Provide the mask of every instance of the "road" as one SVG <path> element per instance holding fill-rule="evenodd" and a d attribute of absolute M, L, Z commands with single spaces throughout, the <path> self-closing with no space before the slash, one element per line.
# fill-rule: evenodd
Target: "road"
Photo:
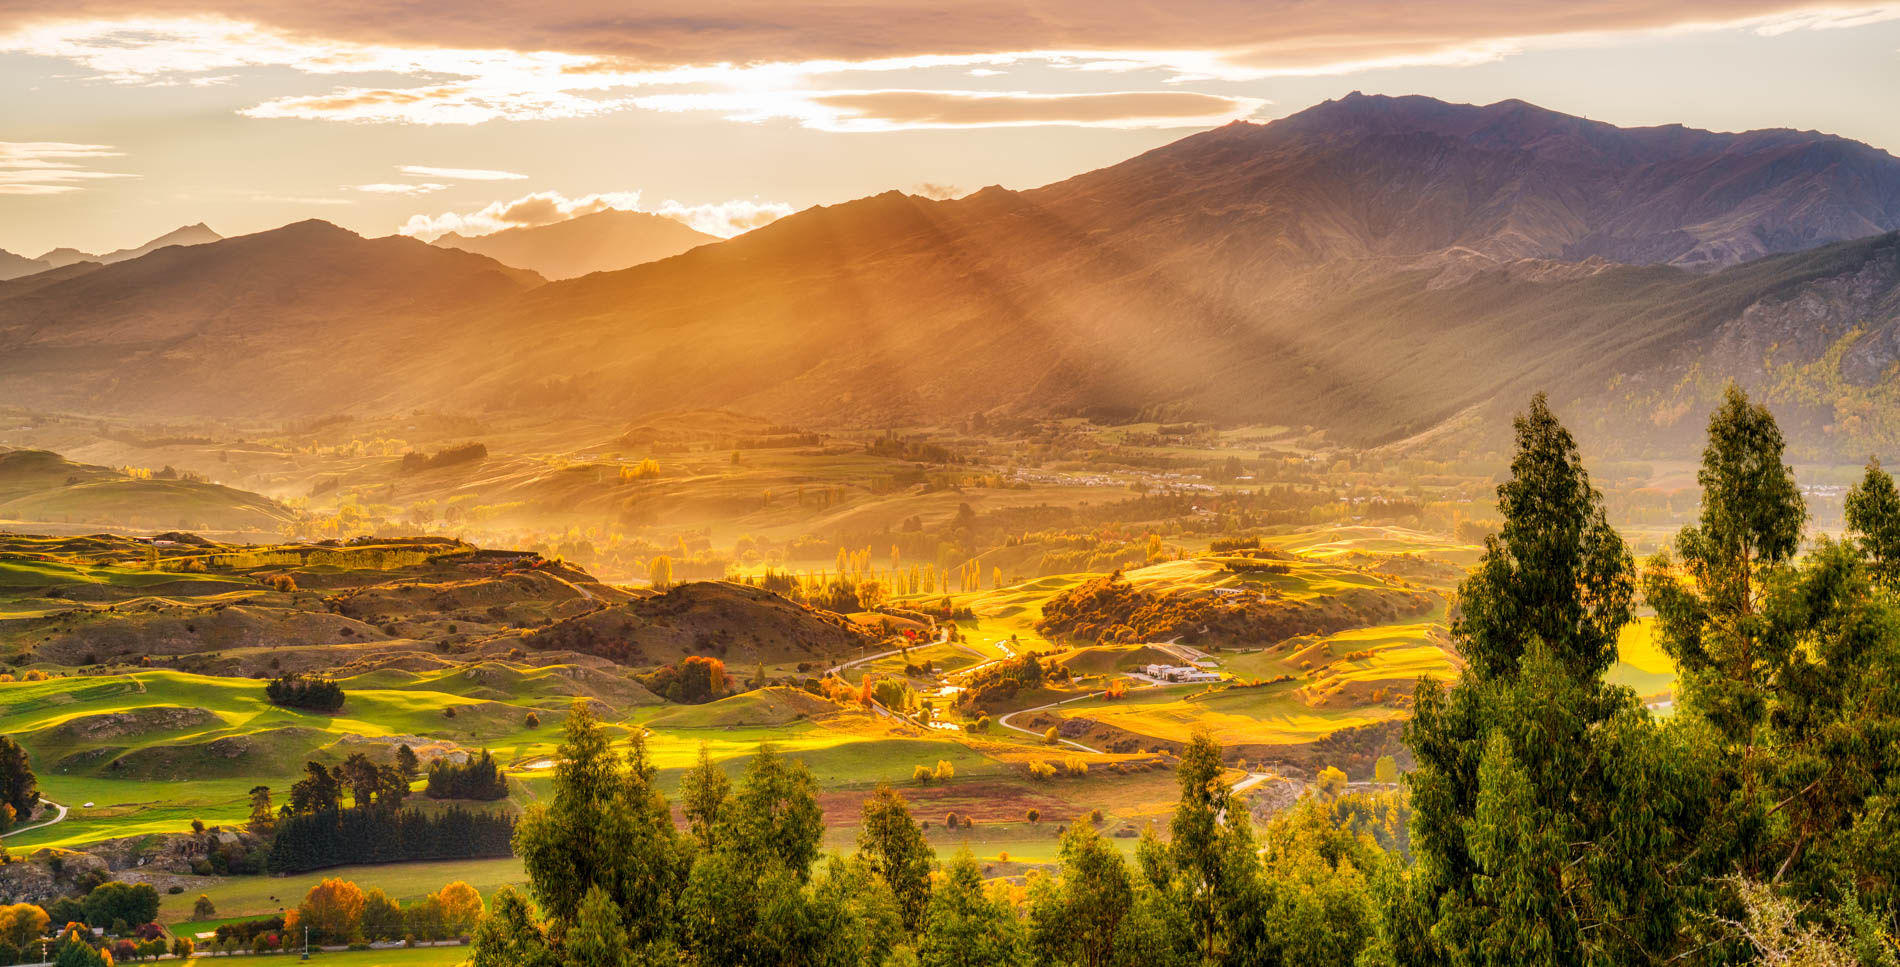
<path fill-rule="evenodd" d="M 826 674 L 842 677 L 842 672 L 846 669 L 883 658 L 901 654 L 911 648 L 948 643 L 948 630 L 947 626 L 938 628 L 937 637 L 927 644 L 910 645 L 900 648 L 865 656 L 838 664 L 828 669 Z M 960 646 L 982 657 L 981 653 L 964 646 Z"/>
<path fill-rule="evenodd" d="M 1099 696 L 1103 692 L 1093 692 L 1087 694 L 1040 706 L 1007 713 L 997 718 L 996 722 L 1004 727 L 1040 738 L 1045 734 L 1032 730 L 1014 725 L 1011 721 L 1017 715 L 1042 711 L 1062 705 Z M 1105 754 L 1101 750 L 1064 738 L 1058 738 L 1058 742 L 1083 751 L 1095 754 Z"/>
<path fill-rule="evenodd" d="M 50 819 L 29 825 L 16 828 L 0 834 L 0 837 L 10 837 L 29 831 L 53 825 L 66 819 L 69 809 L 65 806 L 43 798 L 41 802 L 57 810 L 57 815 Z"/>

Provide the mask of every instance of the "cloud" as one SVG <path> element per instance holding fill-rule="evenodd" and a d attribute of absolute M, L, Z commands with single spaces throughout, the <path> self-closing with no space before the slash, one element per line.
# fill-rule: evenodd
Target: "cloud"
<path fill-rule="evenodd" d="M 506 201 L 493 202 L 475 211 L 413 215 L 398 232 L 431 241 L 444 234 L 482 235 L 513 228 L 550 224 L 605 210 L 643 211 L 678 220 L 697 230 L 728 238 L 792 213 L 789 204 L 738 199 L 718 203 L 691 205 L 671 200 L 652 207 L 641 206 L 639 191 L 597 193 L 571 199 L 557 191 L 541 191 Z"/>
<path fill-rule="evenodd" d="M 1621 0 L 1524 3 L 1519 0 L 1339 0 L 1333 3 L 1235 3 L 1230 0 L 1039 0 L 981 0 L 924 10 L 906 0 L 649 0 L 630 7 L 619 0 L 490 0 L 476 17 L 430 2 L 375 6 L 280 0 L 72 0 L 50 15 L 42 5 L 0 0 L 0 52 L 63 58 L 114 84 L 221 83 L 232 71 L 270 67 L 338 80 L 334 90 L 274 97 L 243 110 L 250 117 L 432 125 L 580 118 L 633 109 L 710 110 L 740 120 L 787 118 L 824 130 L 863 131 L 997 125 L 1176 126 L 1237 115 L 1243 100 L 1161 100 L 1162 92 L 1115 90 L 1077 94 L 905 90 L 894 84 L 847 91 L 841 77 L 951 69 L 982 79 L 1018 66 L 1038 65 L 1086 76 L 1149 72 L 1172 84 L 1347 73 L 1404 66 L 1488 63 L 1527 50 L 1592 45 L 1617 36 L 1725 29 L 1767 34 L 1851 27 L 1900 18 L 1900 0 L 1686 0 L 1673 5 Z"/>
<path fill-rule="evenodd" d="M 520 180 L 526 179 L 528 175 L 507 171 L 483 169 L 448 168 L 414 165 L 402 165 L 397 168 L 405 174 L 419 176 L 444 178 L 457 180 L 480 181 Z"/>
<path fill-rule="evenodd" d="M 736 104 L 735 120 L 754 120 L 774 116 L 796 117 L 808 127 L 849 132 L 944 128 L 1043 126 L 1047 125 L 1118 128 L 1204 127 L 1249 117 L 1268 102 L 1261 99 L 1176 91 L 1144 91 L 1073 94 L 923 90 L 872 90 L 866 91 L 822 92 L 786 99 L 782 106 L 748 111 L 742 98 Z M 644 98 L 642 105 L 664 110 L 688 108 L 696 94 Z M 683 106 L 678 108 L 656 106 L 662 101 Z M 711 110 L 730 110 L 718 105 Z"/>
<path fill-rule="evenodd" d="M 650 212 L 680 221 L 697 230 L 724 238 L 732 237 L 773 222 L 792 213 L 793 209 L 789 204 L 735 199 L 717 203 L 690 205 L 671 200 L 664 201 Z"/>
<path fill-rule="evenodd" d="M 82 190 L 83 182 L 138 177 L 131 174 L 98 170 L 89 166 L 90 162 L 102 159 L 122 157 L 122 153 L 107 145 L 54 142 L 0 142 L 0 195 L 32 196 L 62 194 Z"/>
<path fill-rule="evenodd" d="M 438 183 L 373 183 L 348 186 L 349 190 L 377 194 L 401 194 L 414 195 L 427 194 L 447 189 L 451 186 Z"/>
<path fill-rule="evenodd" d="M 922 182 L 912 187 L 912 193 L 936 200 L 950 200 L 961 196 L 965 193 L 959 186 L 929 182 Z"/>
<path fill-rule="evenodd" d="M 488 0 L 477 17 L 440 2 L 376 5 L 278 0 L 71 0 L 52 15 L 42 3 L 0 4 L 0 30 L 18 35 L 13 48 L 73 59 L 110 74 L 284 64 L 312 73 L 390 70 L 455 59 L 460 52 L 502 51 L 585 58 L 626 71 L 701 66 L 1058 52 L 1106 60 L 1132 53 L 1142 63 L 1224 61 L 1241 69 L 1329 71 L 1366 63 L 1459 61 L 1551 37 L 1682 28 L 1736 27 L 1769 31 L 1858 24 L 1900 16 L 1900 6 L 1879 0 L 1690 0 L 1669 4 L 1619 0 L 1525 3 L 1520 0 L 1337 0 L 1331 3 L 1235 3 L 1230 0 L 1038 0 L 982 0 L 923 8 L 909 0 L 649 0 L 631 6 L 619 0 Z M 86 25 L 117 22 L 130 25 L 116 42 L 87 33 Z M 166 29 L 190 34 L 182 43 L 161 35 Z"/>

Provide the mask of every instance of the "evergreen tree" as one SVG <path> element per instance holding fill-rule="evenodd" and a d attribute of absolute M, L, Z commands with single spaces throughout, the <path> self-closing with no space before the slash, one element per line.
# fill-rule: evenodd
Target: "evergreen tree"
<path fill-rule="evenodd" d="M 589 888 L 579 909 L 575 924 L 566 933 L 561 961 L 565 967 L 630 967 L 632 960 L 629 948 L 629 936 L 622 922 L 619 909 L 604 889 L 597 884 Z"/>
<path fill-rule="evenodd" d="M 1772 416 L 1731 384 L 1723 404 L 1712 417 L 1698 480 L 1704 492 L 1699 522 L 1682 529 L 1675 541 L 1680 567 L 1665 554 L 1652 559 L 1646 575 L 1646 596 L 1659 615 L 1659 638 L 1676 662 L 1681 679 L 1679 692 L 1733 743 L 1744 744 L 1766 716 L 1766 687 L 1779 664 L 1788 658 L 1787 641 L 1770 630 L 1763 603 L 1777 577 L 1785 573 L 1798 547 L 1807 512 L 1790 468 L 1783 464 L 1784 442 Z"/>
<path fill-rule="evenodd" d="M 1883 470 L 1877 460 L 1869 461 L 1862 481 L 1848 493 L 1845 499 L 1845 516 L 1848 530 L 1857 536 L 1860 549 L 1876 582 L 1888 593 L 1900 592 L 1900 495 L 1891 476 Z"/>
<path fill-rule="evenodd" d="M 930 874 L 935 854 L 909 810 L 905 799 L 887 785 L 882 785 L 863 802 L 858 847 L 873 873 L 887 885 L 896 899 L 906 930 L 915 934 L 921 927 L 931 891 Z"/>
<path fill-rule="evenodd" d="M 1060 878 L 1042 878 L 1030 891 L 1028 917 L 1029 937 L 1033 960 L 1039 964 L 1064 964 L 1079 967 L 1108 967 L 1119 962 L 1120 930 L 1134 903 L 1135 885 L 1118 850 L 1104 841 L 1086 819 L 1079 819 L 1063 834 L 1059 851 Z"/>
<path fill-rule="evenodd" d="M 1180 794 L 1170 825 L 1171 891 L 1189 919 L 1203 961 L 1221 963 L 1229 946 L 1223 930 L 1249 890 L 1255 889 L 1252 839 L 1245 807 L 1237 808 L 1229 786 L 1225 780 L 1221 746 L 1204 730 L 1196 730 L 1182 754 L 1176 771 Z M 1245 860 L 1233 862 L 1236 852 Z"/>
<path fill-rule="evenodd" d="M 1512 674 L 1532 641 L 1539 641 L 1576 675 L 1599 675 L 1614 663 L 1617 634 L 1630 619 L 1634 588 L 1633 565 L 1627 546 L 1607 521 L 1600 493 L 1592 487 L 1572 437 L 1550 411 L 1544 394 L 1535 396 L 1527 414 L 1515 420 L 1517 447 L 1509 479 L 1497 489 L 1503 525 L 1500 533 L 1486 539 L 1486 551 L 1471 575 L 1460 585 L 1452 633 L 1479 681 Z"/>
<path fill-rule="evenodd" d="M 36 777 L 31 768 L 29 756 L 11 737 L 0 735 L 0 804 L 11 808 L 13 818 L 24 822 L 38 805 L 40 797 Z M 6 826 L 4 819 L 0 817 L 0 830 Z"/>
<path fill-rule="evenodd" d="M 606 735 L 585 701 L 577 701 L 565 725 L 564 739 L 558 750 L 551 801 L 532 805 L 515 830 L 515 850 L 529 873 L 531 890 L 550 918 L 549 934 L 561 938 L 574 923 L 589 891 L 600 888 L 618 911 L 635 957 L 644 959 L 670 948 L 677 902 L 690 860 L 688 848 L 673 826 L 670 808 L 654 784 L 655 771 L 648 759 L 642 733 L 636 730 L 624 763 L 611 752 Z"/>
<path fill-rule="evenodd" d="M 710 849 L 715 843 L 715 830 L 721 821 L 730 796 L 731 783 L 725 772 L 711 760 L 708 746 L 701 742 L 696 765 L 683 776 L 681 782 L 682 807 L 691 833 L 701 849 Z"/>
<path fill-rule="evenodd" d="M 1630 690 L 1605 686 L 1601 676 L 1613 662 L 1618 634 L 1631 617 L 1634 576 L 1629 551 L 1611 527 L 1568 432 L 1553 418 L 1541 394 L 1516 424 L 1518 446 L 1509 480 L 1498 489 L 1504 525 L 1459 591 L 1453 634 L 1469 665 L 1449 691 L 1429 680 L 1420 683 L 1407 736 L 1419 766 L 1408 778 L 1413 797 L 1412 849 L 1418 860 L 1405 892 L 1388 895 L 1384 952 L 1405 964 L 1575 964 L 1648 959 L 1658 936 L 1673 933 L 1677 914 L 1654 877 L 1628 869 L 1639 857 L 1616 850 L 1618 843 L 1649 841 L 1649 850 L 1667 847 L 1672 822 L 1681 811 L 1675 776 L 1648 751 L 1658 738 Z M 1628 761 L 1616 761 L 1618 750 L 1636 750 Z"/>
<path fill-rule="evenodd" d="M 930 893 L 924 927 L 917 944 L 916 956 L 922 967 L 1017 967 L 1024 964 L 1022 925 L 1007 902 L 988 894 L 973 856 L 967 849 L 962 849 L 945 869 L 942 880 Z"/>
<path fill-rule="evenodd" d="M 471 939 L 470 967 L 554 967 L 560 962 L 549 945 L 544 929 L 528 900 L 509 885 L 498 891 L 488 913 L 477 927 Z"/>

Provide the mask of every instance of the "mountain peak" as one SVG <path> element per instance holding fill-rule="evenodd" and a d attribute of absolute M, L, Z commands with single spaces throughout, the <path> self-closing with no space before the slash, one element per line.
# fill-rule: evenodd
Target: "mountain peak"
<path fill-rule="evenodd" d="M 452 232 L 436 238 L 432 245 L 486 255 L 508 265 L 531 270 L 551 279 L 563 279 L 624 268 L 676 255 L 698 246 L 720 241 L 717 237 L 696 230 L 675 219 L 648 212 L 608 209 L 544 225 L 514 227 L 483 235 L 467 236 Z"/>

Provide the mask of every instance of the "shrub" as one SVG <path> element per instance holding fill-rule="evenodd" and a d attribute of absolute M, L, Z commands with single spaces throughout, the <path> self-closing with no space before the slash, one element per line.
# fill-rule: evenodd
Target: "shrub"
<path fill-rule="evenodd" d="M 940 781 L 946 781 L 955 777 L 955 768 L 953 764 L 946 760 L 939 760 L 934 771 L 934 778 Z"/>
<path fill-rule="evenodd" d="M 529 712 L 525 719 L 525 724 L 528 729 L 536 729 L 540 727 L 541 721 L 537 712 Z"/>
<path fill-rule="evenodd" d="M 1079 777 L 1086 776 L 1088 772 L 1088 763 L 1080 757 L 1073 756 L 1064 760 L 1063 769 L 1068 775 Z"/>
<path fill-rule="evenodd" d="M 1052 725 L 1044 732 L 1043 737 L 1044 744 L 1053 745 L 1057 743 L 1059 737 L 1058 728 Z"/>
<path fill-rule="evenodd" d="M 1056 768 L 1048 763 L 1040 761 L 1030 762 L 1028 767 L 1031 778 L 1043 781 L 1051 779 L 1056 775 Z"/>
<path fill-rule="evenodd" d="M 1040 811 L 1032 807 L 1027 810 L 1025 814 L 1026 820 L 1031 823 L 1038 823 L 1041 817 Z"/>
<path fill-rule="evenodd" d="M 927 766 L 920 764 L 913 769 L 913 779 L 922 784 L 929 784 L 935 777 L 934 771 Z"/>

